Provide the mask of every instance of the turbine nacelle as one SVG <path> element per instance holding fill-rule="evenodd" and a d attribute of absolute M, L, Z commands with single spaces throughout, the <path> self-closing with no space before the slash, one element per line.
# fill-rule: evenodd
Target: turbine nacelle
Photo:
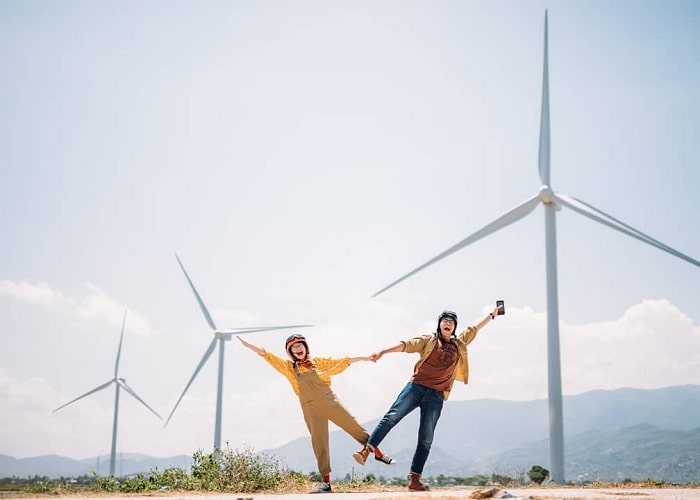
<path fill-rule="evenodd" d="M 215 330 L 213 333 L 214 333 L 215 338 L 226 341 L 231 339 L 234 332 L 228 331 Z"/>
<path fill-rule="evenodd" d="M 538 198 L 545 204 L 549 204 L 554 205 L 556 210 L 561 210 L 561 205 L 559 204 L 555 194 L 551 187 L 547 185 L 542 185 L 538 193 Z"/>

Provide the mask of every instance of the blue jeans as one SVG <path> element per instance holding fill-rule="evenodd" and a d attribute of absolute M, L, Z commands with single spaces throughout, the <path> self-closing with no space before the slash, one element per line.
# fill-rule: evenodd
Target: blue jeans
<path fill-rule="evenodd" d="M 435 428 L 441 414 L 444 401 L 442 392 L 420 385 L 409 382 L 404 388 L 388 411 L 380 421 L 369 437 L 368 444 L 373 448 L 379 445 L 393 427 L 416 408 L 420 408 L 420 421 L 417 446 L 412 461 L 410 472 L 422 474 L 424 466 L 429 454 L 433 439 Z"/>

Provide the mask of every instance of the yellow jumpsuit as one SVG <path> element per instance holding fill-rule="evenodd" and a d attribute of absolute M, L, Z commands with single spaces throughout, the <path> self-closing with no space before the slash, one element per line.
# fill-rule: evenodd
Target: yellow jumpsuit
<path fill-rule="evenodd" d="M 310 433 L 312 446 L 317 462 L 319 472 L 323 477 L 331 472 L 328 422 L 331 421 L 346 432 L 362 445 L 366 444 L 370 434 L 357 421 L 340 402 L 330 387 L 330 377 L 342 372 L 350 366 L 349 358 L 313 358 L 315 367 L 311 368 L 281 358 L 265 350 L 262 355 L 270 365 L 287 378 L 300 402 L 305 422 Z"/>

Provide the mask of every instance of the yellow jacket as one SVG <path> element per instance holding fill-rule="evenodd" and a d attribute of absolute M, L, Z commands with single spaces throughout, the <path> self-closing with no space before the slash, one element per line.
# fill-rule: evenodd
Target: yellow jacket
<path fill-rule="evenodd" d="M 316 372 L 323 382 L 330 387 L 331 383 L 331 376 L 341 373 L 350 366 L 349 357 L 335 358 L 314 357 L 313 360 L 316 365 Z M 276 370 L 287 378 L 297 396 L 300 394 L 297 378 L 292 361 L 277 356 L 264 349 L 262 357 Z M 297 368 L 300 373 L 308 373 L 312 371 L 311 369 L 298 364 Z"/>

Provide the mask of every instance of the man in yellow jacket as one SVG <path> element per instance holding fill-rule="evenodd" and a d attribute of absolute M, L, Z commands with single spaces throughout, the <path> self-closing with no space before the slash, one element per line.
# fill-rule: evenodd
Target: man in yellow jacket
<path fill-rule="evenodd" d="M 416 408 L 420 408 L 420 420 L 417 446 L 412 460 L 408 489 L 414 491 L 427 491 L 428 487 L 420 482 L 420 477 L 429 454 L 437 422 L 441 413 L 444 401 L 448 398 L 455 379 L 467 384 L 469 375 L 468 366 L 467 347 L 474 339 L 479 331 L 498 315 L 505 314 L 502 303 L 477 324 L 468 328 L 456 335 L 457 315 L 451 311 L 443 311 L 438 318 L 437 332 L 411 338 L 373 354 L 371 358 L 376 362 L 385 354 L 396 352 L 417 353 L 421 356 L 414 367 L 412 376 L 391 407 L 376 426 L 364 447 L 353 455 L 357 462 L 364 465 L 369 454 L 376 448 L 395 425 Z"/>

